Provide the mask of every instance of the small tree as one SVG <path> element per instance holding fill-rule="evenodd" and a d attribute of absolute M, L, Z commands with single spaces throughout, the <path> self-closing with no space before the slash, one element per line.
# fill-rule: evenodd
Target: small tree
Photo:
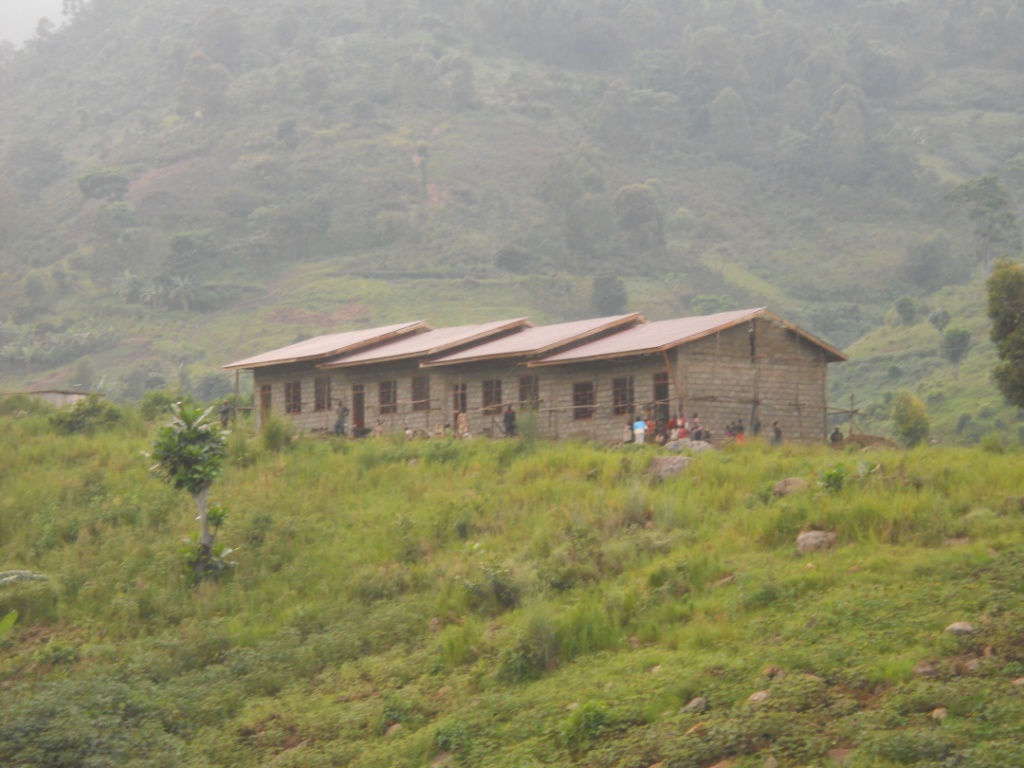
<path fill-rule="evenodd" d="M 944 309 L 937 309 L 930 313 L 928 317 L 929 322 L 940 334 L 944 331 L 951 319 L 949 312 Z"/>
<path fill-rule="evenodd" d="M 902 324 L 907 325 L 912 325 L 916 318 L 917 309 L 913 300 L 908 296 L 905 295 L 898 298 L 893 306 L 901 320 Z"/>
<path fill-rule="evenodd" d="M 890 411 L 895 435 L 906 447 L 913 447 L 927 439 L 930 431 L 930 424 L 924 404 L 910 392 L 900 391 L 893 398 Z"/>
<path fill-rule="evenodd" d="M 207 506 L 207 495 L 215 479 L 220 475 L 227 449 L 225 435 L 211 419 L 212 408 L 205 409 L 182 402 L 173 407 L 173 421 L 158 431 L 153 447 L 153 457 L 157 462 L 153 468 L 155 474 L 174 488 L 188 491 L 196 504 L 200 526 L 199 550 L 190 564 L 194 569 L 197 581 L 207 572 L 214 558 L 214 536 L 211 532 Z"/>
<path fill-rule="evenodd" d="M 958 379 L 959 364 L 968 354 L 971 344 L 970 332 L 963 328 L 956 328 L 945 331 L 942 342 L 942 355 L 954 366 L 954 379 Z"/>
<path fill-rule="evenodd" d="M 1009 402 L 1018 407 L 1024 407 L 1024 271 L 1020 264 L 1006 259 L 1001 259 L 988 280 L 988 315 L 992 322 L 990 334 L 992 340 L 996 345 L 1000 361 L 994 369 L 994 377 L 1000 391 Z"/>

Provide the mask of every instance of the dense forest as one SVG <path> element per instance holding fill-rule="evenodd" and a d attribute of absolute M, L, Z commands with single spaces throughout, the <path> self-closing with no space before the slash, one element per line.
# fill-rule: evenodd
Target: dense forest
<path fill-rule="evenodd" d="M 366 0 L 362 2 L 138 2 L 95 0 L 64 4 L 69 23 L 54 31 L 44 23 L 23 50 L 3 52 L 0 81 L 0 378 L 7 386 L 81 384 L 133 399 L 149 389 L 181 386 L 214 397 L 228 384 L 215 370 L 228 359 L 332 328 L 421 317 L 435 324 L 527 313 L 542 322 L 633 309 L 655 318 L 765 304 L 843 347 L 876 329 L 920 323 L 936 311 L 973 331 L 975 347 L 986 345 L 978 288 L 992 257 L 1020 252 L 1016 197 L 1024 190 L 1024 52 L 1024 10 L 1018 2 L 723 2 L 523 0 Z M 903 356 L 850 367 L 844 392 L 924 383 L 944 364 L 934 329 L 924 341 L 887 339 Z"/>

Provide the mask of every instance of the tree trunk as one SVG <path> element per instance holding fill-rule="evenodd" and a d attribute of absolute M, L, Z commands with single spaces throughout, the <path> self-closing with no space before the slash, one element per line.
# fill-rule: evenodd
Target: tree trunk
<path fill-rule="evenodd" d="M 193 495 L 197 508 L 200 525 L 200 544 L 208 549 L 212 547 L 213 543 L 213 535 L 211 534 L 207 518 L 207 497 L 209 489 L 208 487 Z"/>

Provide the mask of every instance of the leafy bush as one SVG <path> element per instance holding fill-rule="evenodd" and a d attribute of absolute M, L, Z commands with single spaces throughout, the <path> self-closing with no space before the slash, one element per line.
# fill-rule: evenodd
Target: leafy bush
<path fill-rule="evenodd" d="M 838 492 L 842 489 L 847 473 L 843 464 L 837 464 L 829 469 L 819 471 L 819 485 L 829 491 L 834 493 Z"/>
<path fill-rule="evenodd" d="M 147 421 L 152 421 L 160 417 L 166 416 L 170 411 L 172 407 L 180 398 L 173 393 L 163 390 L 153 390 L 145 393 L 142 397 L 140 403 L 140 412 L 143 418 Z"/>
<path fill-rule="evenodd" d="M 586 752 L 607 730 L 610 719 L 606 708 L 603 704 L 593 701 L 587 701 L 572 712 L 563 724 L 561 730 L 561 739 L 564 746 L 572 753 Z"/>
<path fill-rule="evenodd" d="M 3 398 L 0 402 L 0 416 L 17 415 L 28 415 L 49 414 L 53 412 L 53 407 L 39 398 L 26 395 L 11 395 Z"/>
<path fill-rule="evenodd" d="M 72 434 L 82 432 L 90 434 L 99 429 L 108 428 L 121 420 L 123 416 L 121 409 L 114 405 L 105 401 L 100 395 L 92 394 L 74 404 L 68 408 L 55 413 L 50 417 L 51 423 L 55 430 L 63 434 Z"/>
<path fill-rule="evenodd" d="M 923 403 L 908 391 L 899 391 L 893 398 L 890 412 L 896 437 L 908 447 L 913 447 L 927 439 L 930 431 L 930 423 Z"/>
<path fill-rule="evenodd" d="M 292 442 L 292 426 L 287 420 L 271 417 L 265 420 L 261 428 L 260 435 L 263 448 L 272 453 L 279 453 L 289 448 Z"/>

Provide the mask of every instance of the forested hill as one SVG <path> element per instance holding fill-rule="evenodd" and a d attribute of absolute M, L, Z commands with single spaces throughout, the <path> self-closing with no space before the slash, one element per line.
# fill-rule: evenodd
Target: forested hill
<path fill-rule="evenodd" d="M 977 256 L 993 245 L 976 239 L 966 206 L 946 203 L 946 194 L 967 180 L 996 172 L 1008 193 L 1021 192 L 1024 143 L 1024 9 L 1019 2 L 697 2 L 685 0 L 417 0 L 313 1 L 96 0 L 66 3 L 71 23 L 31 41 L 0 63 L 0 383 L 83 383 L 105 368 L 107 391 L 127 396 L 208 373 L 229 359 L 329 327 L 421 317 L 433 322 L 474 321 L 523 312 L 545 322 L 629 307 L 655 317 L 765 303 L 844 347 L 882 322 L 896 300 L 906 294 L 921 310 L 935 308 L 934 291 L 980 278 Z"/>

